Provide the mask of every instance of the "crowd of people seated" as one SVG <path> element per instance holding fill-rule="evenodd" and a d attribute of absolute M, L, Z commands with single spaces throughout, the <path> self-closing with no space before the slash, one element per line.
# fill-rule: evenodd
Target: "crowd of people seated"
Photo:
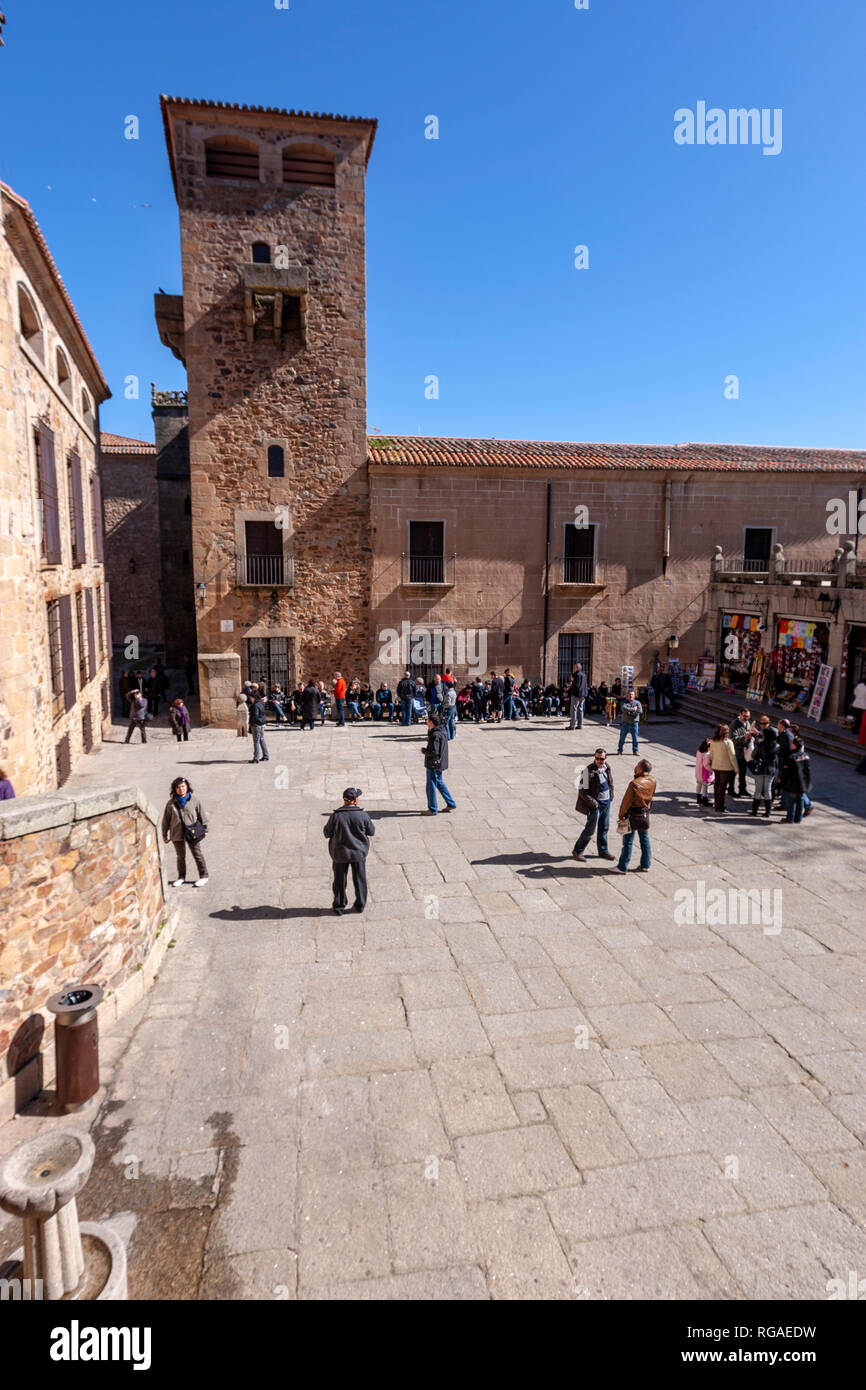
<path fill-rule="evenodd" d="M 407 706 L 411 723 L 426 721 L 427 709 L 436 710 L 445 704 L 448 687 L 456 688 L 456 717 L 458 721 L 499 722 L 506 717 L 514 720 L 567 715 L 569 710 L 569 680 L 545 685 L 525 678 L 521 683 L 507 671 L 499 678 L 494 671 L 488 678 L 479 677 L 457 688 L 450 669 L 441 676 L 435 675 L 427 682 L 407 672 L 394 687 L 384 681 L 376 688 L 356 678 L 345 681 L 345 719 L 347 723 L 358 723 L 367 719 L 405 722 Z M 277 724 L 295 725 L 301 721 L 303 686 L 299 683 L 290 691 L 260 679 L 258 685 L 267 709 Z M 586 702 L 586 713 L 605 713 L 610 701 L 622 699 L 621 681 L 616 679 L 610 687 L 604 680 L 598 686 L 590 685 Z M 331 713 L 334 693 L 319 682 L 321 722 Z M 245 682 L 244 696 L 248 694 L 249 682 Z"/>

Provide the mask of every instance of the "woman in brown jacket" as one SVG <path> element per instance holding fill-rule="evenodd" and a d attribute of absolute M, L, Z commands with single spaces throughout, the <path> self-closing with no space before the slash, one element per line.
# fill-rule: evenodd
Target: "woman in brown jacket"
<path fill-rule="evenodd" d="M 635 834 L 640 838 L 641 856 L 638 871 L 647 872 L 651 864 L 651 850 L 649 832 L 650 810 L 657 782 L 650 776 L 652 765 L 647 759 L 640 759 L 635 767 L 635 774 L 626 791 L 619 809 L 619 823 L 626 822 L 629 827 L 623 836 L 622 851 L 617 865 L 611 867 L 613 872 L 627 873 Z"/>
<path fill-rule="evenodd" d="M 199 798 L 194 795 L 192 787 L 184 777 L 176 777 L 171 784 L 171 793 L 163 814 L 161 826 L 162 835 L 165 843 L 172 841 L 176 852 L 178 877 L 172 881 L 172 886 L 184 885 L 186 873 L 186 847 L 190 848 L 199 876 L 195 882 L 195 887 L 202 887 L 208 883 L 208 872 L 201 846 L 204 836 L 198 841 L 186 837 L 193 835 L 193 827 L 200 824 L 207 832 L 207 817 Z"/>
<path fill-rule="evenodd" d="M 738 769 L 735 747 L 729 735 L 730 731 L 728 724 L 720 724 L 716 729 L 710 742 L 709 756 L 714 775 L 714 808 L 717 813 L 725 814 L 725 795 Z"/>

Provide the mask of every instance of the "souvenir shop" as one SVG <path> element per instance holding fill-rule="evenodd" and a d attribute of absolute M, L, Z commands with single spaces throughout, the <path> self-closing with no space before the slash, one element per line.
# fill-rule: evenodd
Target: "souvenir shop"
<path fill-rule="evenodd" d="M 723 688 L 745 691 L 748 686 L 754 660 L 760 649 L 762 630 L 759 615 L 733 612 L 722 612 L 721 639 L 718 668 L 718 685 Z"/>
<path fill-rule="evenodd" d="M 794 703 L 797 708 L 807 706 L 822 664 L 826 663 L 830 629 L 826 623 L 802 618 L 776 618 L 775 645 L 767 658 L 766 685 L 769 697 L 777 703 Z"/>

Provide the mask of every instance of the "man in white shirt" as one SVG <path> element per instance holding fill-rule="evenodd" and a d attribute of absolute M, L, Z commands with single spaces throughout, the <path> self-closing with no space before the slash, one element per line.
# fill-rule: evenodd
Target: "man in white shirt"
<path fill-rule="evenodd" d="M 866 682 L 861 680 L 855 687 L 853 694 L 852 706 L 855 712 L 853 730 L 855 737 L 859 735 L 860 727 L 866 711 Z"/>

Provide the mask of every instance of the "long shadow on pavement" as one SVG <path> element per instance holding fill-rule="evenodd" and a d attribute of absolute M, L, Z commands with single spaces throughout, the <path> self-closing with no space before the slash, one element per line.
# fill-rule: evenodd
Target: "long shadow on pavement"
<path fill-rule="evenodd" d="M 246 908 L 236 907 L 218 910 L 208 914 L 212 918 L 231 921 L 255 921 L 303 917 L 332 916 L 332 909 L 319 907 L 301 908 L 296 907 L 284 908 L 268 905 L 263 906 Z"/>

